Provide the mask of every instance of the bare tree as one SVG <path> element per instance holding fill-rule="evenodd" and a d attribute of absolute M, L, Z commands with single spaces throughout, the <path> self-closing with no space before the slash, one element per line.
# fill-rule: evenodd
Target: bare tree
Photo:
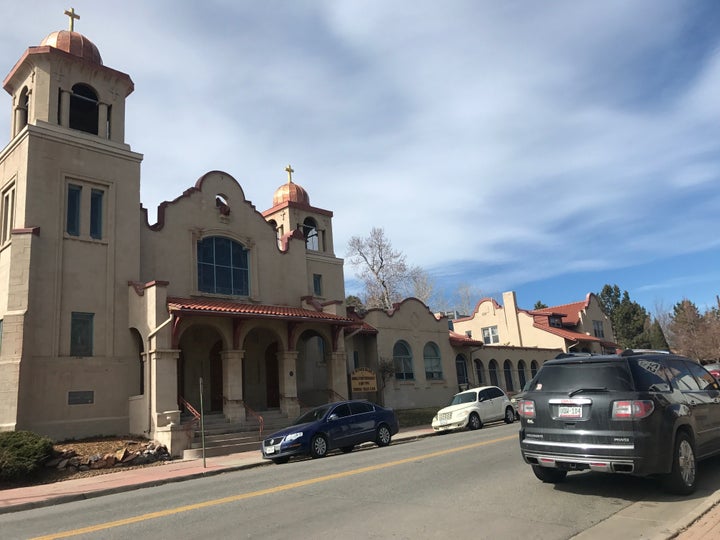
<path fill-rule="evenodd" d="M 433 300 L 435 293 L 435 287 L 429 275 L 419 267 L 415 267 L 410 269 L 409 273 L 410 285 L 411 286 L 410 295 L 420 300 L 424 303 L 429 306 Z"/>
<path fill-rule="evenodd" d="M 458 287 L 455 296 L 457 297 L 456 306 L 456 310 L 463 315 L 470 315 L 474 310 L 477 304 L 482 297 L 482 291 L 478 288 L 467 283 L 461 283 Z"/>
<path fill-rule="evenodd" d="M 421 268 L 408 266 L 404 253 L 394 249 L 390 241 L 386 236 L 382 228 L 373 228 L 368 237 L 363 238 L 355 236 L 349 240 L 347 257 L 350 263 L 356 270 L 356 275 L 364 284 L 364 301 L 367 308 L 377 307 L 385 309 L 390 309 L 394 303 L 401 301 L 405 296 L 416 296 L 424 302 L 428 302 L 432 294 L 432 286 L 428 276 Z"/>
<path fill-rule="evenodd" d="M 665 306 L 662 301 L 655 301 L 653 317 L 660 326 L 667 340 L 671 350 L 674 350 L 674 336 L 671 330 L 671 324 L 673 320 L 671 309 Z"/>

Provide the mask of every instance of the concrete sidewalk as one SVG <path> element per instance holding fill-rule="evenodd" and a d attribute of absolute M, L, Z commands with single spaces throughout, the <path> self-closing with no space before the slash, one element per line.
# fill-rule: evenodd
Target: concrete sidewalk
<path fill-rule="evenodd" d="M 0 491 L 0 514 L 15 512 L 143 488 L 265 465 L 273 465 L 270 461 L 263 459 L 259 450 L 255 451 L 206 458 L 204 467 L 202 459 L 172 461 L 152 467 L 124 470 L 100 475 L 48 484 L 10 489 Z M 663 529 L 661 533 L 638 536 L 628 536 L 629 530 L 626 526 L 629 514 L 636 513 L 632 506 L 577 536 L 578 540 L 601 538 L 641 538 L 689 540 L 714 540 L 720 538 L 720 491 L 716 491 L 697 505 L 691 505 L 680 520 Z M 394 442 L 407 442 L 433 434 L 431 427 L 404 428 L 392 438 Z"/>

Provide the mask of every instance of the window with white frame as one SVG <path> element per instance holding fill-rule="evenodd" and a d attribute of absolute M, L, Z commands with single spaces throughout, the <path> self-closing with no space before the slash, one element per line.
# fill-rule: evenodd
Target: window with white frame
<path fill-rule="evenodd" d="M 414 375 L 412 358 L 412 354 L 409 345 L 403 340 L 396 342 L 393 348 L 393 361 L 395 369 L 395 378 L 401 380 L 414 380 Z"/>
<path fill-rule="evenodd" d="M 13 184 L 5 188 L 2 193 L 2 228 L 0 242 L 3 244 L 9 241 L 11 236 L 11 232 L 14 225 L 15 209 L 15 185 Z"/>
<path fill-rule="evenodd" d="M 562 321 L 561 317 L 557 316 L 550 316 L 549 319 L 549 325 L 552 327 L 558 328 L 562 328 Z"/>
<path fill-rule="evenodd" d="M 439 380 L 443 379 L 441 356 L 437 345 L 433 342 L 429 342 L 425 344 L 423 353 L 425 369 L 425 377 L 429 380 Z"/>
<path fill-rule="evenodd" d="M 498 328 L 497 326 L 493 326 L 489 327 L 482 328 L 483 343 L 487 344 L 494 344 L 499 343 L 499 339 Z"/>

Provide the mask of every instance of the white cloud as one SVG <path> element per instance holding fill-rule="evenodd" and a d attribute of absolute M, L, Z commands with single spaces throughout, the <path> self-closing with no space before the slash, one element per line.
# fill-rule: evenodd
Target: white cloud
<path fill-rule="evenodd" d="M 714 26 L 718 10 L 709 2 L 690 7 L 667 0 L 529 3 L 482 1 L 428 1 L 342 0 L 283 2 L 211 1 L 199 5 L 189 1 L 127 2 L 122 7 L 77 0 L 78 28 L 96 42 L 107 65 L 130 74 L 137 86 L 128 101 L 127 141 L 143 155 L 142 199 L 152 215 L 160 201 L 178 196 L 207 170 L 222 169 L 234 176 L 259 210 L 269 207 L 274 190 L 285 181 L 284 167 L 292 162 L 296 180 L 308 190 L 313 204 L 335 212 L 335 252 L 343 257 L 349 236 L 367 234 L 374 225 L 384 227 L 389 238 L 411 261 L 440 273 L 457 265 L 468 270 L 463 282 L 485 281 L 503 289 L 571 269 L 577 271 L 646 260 L 661 250 L 668 255 L 716 247 L 717 195 L 711 196 L 718 168 L 720 55 Z M 11 7 L 0 32 L 0 45 L 8 71 L 25 48 L 65 25 L 61 5 L 51 0 L 30 0 L 27 8 Z M 0 123 L 9 126 L 9 117 L 0 107 Z M 30 8 L 38 17 L 19 16 Z"/>

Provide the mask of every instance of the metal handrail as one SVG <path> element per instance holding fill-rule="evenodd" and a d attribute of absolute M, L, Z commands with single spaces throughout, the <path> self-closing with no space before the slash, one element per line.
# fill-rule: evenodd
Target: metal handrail
<path fill-rule="evenodd" d="M 200 420 L 201 416 L 199 412 L 183 397 L 182 396 L 178 396 L 178 397 L 180 404 L 184 406 L 187 410 L 194 418 L 196 420 Z"/>
<path fill-rule="evenodd" d="M 264 421 L 263 417 L 246 404 L 244 404 L 245 409 L 247 414 L 248 412 L 251 416 L 257 419 L 259 424 L 259 438 L 261 441 L 264 427 Z"/>
<path fill-rule="evenodd" d="M 332 389 L 327 389 L 328 394 L 330 399 L 330 402 L 339 401 L 346 401 L 346 398 L 336 392 Z"/>

